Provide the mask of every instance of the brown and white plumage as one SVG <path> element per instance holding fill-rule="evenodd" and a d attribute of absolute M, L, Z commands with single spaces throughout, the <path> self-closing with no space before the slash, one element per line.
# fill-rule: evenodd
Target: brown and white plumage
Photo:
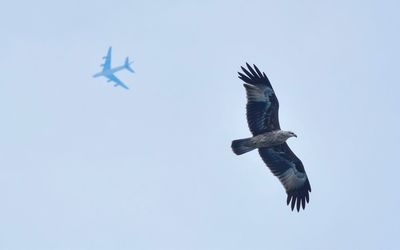
<path fill-rule="evenodd" d="M 298 158 L 291 150 L 286 142 L 287 139 L 296 135 L 289 131 L 282 131 L 280 127 L 278 114 L 279 106 L 278 100 L 267 76 L 263 73 L 254 65 L 254 69 L 246 62 L 247 68 L 241 67 L 244 73 L 239 72 L 239 78 L 245 82 L 244 86 L 246 90 L 247 98 L 247 119 L 249 128 L 254 137 L 232 141 L 232 149 L 237 154 L 242 154 L 252 150 L 258 148 L 260 156 L 271 171 L 280 181 L 286 190 L 287 196 L 287 205 L 291 204 L 291 210 L 295 208 L 299 211 L 300 207 L 305 208 L 305 204 L 309 202 L 309 192 L 311 192 L 311 187 L 306 173 L 302 163 Z M 280 136 L 275 139 L 276 134 Z"/>

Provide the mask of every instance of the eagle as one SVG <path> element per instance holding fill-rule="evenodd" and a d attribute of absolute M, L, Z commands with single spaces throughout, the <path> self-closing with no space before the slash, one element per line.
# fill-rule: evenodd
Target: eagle
<path fill-rule="evenodd" d="M 259 154 L 264 162 L 271 171 L 280 181 L 284 187 L 287 194 L 287 205 L 291 205 L 292 212 L 295 207 L 299 213 L 300 207 L 305 208 L 305 204 L 309 202 L 309 192 L 311 192 L 311 186 L 305 170 L 301 161 L 292 151 L 286 142 L 286 140 L 292 137 L 298 137 L 294 132 L 281 130 L 278 115 L 279 103 L 275 93 L 269 80 L 264 72 L 262 73 L 253 63 L 253 68 L 246 62 L 247 68 L 241 67 L 244 73 L 238 72 L 239 78 L 243 81 L 247 96 L 246 114 L 249 128 L 253 136 L 249 138 L 234 140 L 231 145 L 233 151 L 237 156 L 258 148 Z"/>

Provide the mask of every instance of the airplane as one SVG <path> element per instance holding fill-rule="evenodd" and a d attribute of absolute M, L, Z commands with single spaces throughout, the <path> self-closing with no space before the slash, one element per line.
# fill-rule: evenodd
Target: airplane
<path fill-rule="evenodd" d="M 127 56 L 124 63 L 124 65 L 113 68 L 111 68 L 111 57 L 112 47 L 109 47 L 108 51 L 106 56 L 102 58 L 105 59 L 104 63 L 100 65 L 103 69 L 102 71 L 93 75 L 94 78 L 102 76 L 106 77 L 108 79 L 107 82 L 112 82 L 116 83 L 114 85 L 115 87 L 120 86 L 126 89 L 130 89 L 120 80 L 113 74 L 121 70 L 125 69 L 133 73 L 134 73 L 134 70 L 129 66 L 134 62 L 129 62 L 129 58 Z"/>

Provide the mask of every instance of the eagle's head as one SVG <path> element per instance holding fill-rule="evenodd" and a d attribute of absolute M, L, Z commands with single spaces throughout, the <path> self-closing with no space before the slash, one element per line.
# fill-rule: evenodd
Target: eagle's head
<path fill-rule="evenodd" d="M 280 131 L 279 136 L 283 141 L 285 141 L 290 138 L 293 137 L 297 137 L 297 136 L 294 132 L 288 131 Z"/>
<path fill-rule="evenodd" d="M 290 137 L 296 137 L 297 139 L 297 135 L 293 132 L 289 131 L 287 131 L 290 139 Z"/>

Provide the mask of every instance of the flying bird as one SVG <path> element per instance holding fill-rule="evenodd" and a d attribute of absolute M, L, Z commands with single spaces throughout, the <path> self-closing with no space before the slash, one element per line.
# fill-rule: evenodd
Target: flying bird
<path fill-rule="evenodd" d="M 269 80 L 264 72 L 263 73 L 254 65 L 254 69 L 246 62 L 247 68 L 241 67 L 244 73 L 238 72 L 239 78 L 243 81 L 247 96 L 247 102 L 246 109 L 248 126 L 254 137 L 242 139 L 232 141 L 232 149 L 235 154 L 240 155 L 255 149 L 258 149 L 261 158 L 271 171 L 280 181 L 286 190 L 287 196 L 287 205 L 291 204 L 291 210 L 295 208 L 299 211 L 300 207 L 305 208 L 305 203 L 309 201 L 309 192 L 311 192 L 311 187 L 305 170 L 301 161 L 292 151 L 286 142 L 286 140 L 292 137 L 298 137 L 294 132 L 281 130 L 278 116 L 279 102 Z"/>

